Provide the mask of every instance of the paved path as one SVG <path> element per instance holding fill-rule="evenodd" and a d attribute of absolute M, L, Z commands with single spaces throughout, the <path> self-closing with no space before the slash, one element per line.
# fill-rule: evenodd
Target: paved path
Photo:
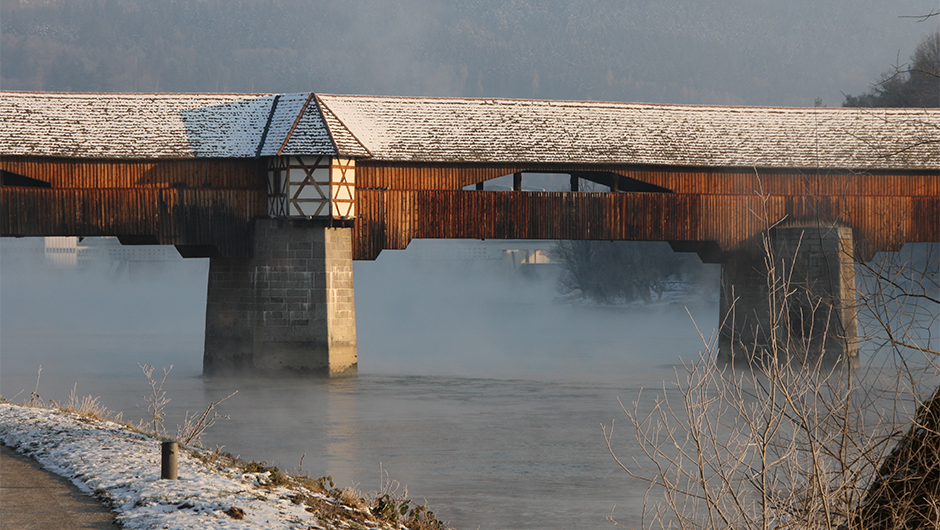
<path fill-rule="evenodd" d="M 81 492 L 67 480 L 43 469 L 36 461 L 16 453 L 5 446 L 0 445 L 0 530 L 35 530 L 58 529 L 65 530 L 80 529 L 113 530 L 120 528 L 114 523 L 112 514 L 95 499 Z"/>

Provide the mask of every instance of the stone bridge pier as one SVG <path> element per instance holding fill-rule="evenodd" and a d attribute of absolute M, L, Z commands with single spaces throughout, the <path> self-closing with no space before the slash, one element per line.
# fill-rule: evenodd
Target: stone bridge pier
<path fill-rule="evenodd" d="M 267 163 L 267 216 L 252 219 L 251 253 L 249 258 L 210 257 L 203 369 L 205 374 L 256 375 L 310 374 L 333 375 L 357 373 L 357 352 L 353 274 L 352 223 L 355 218 L 355 161 L 347 158 L 322 156 L 286 156 L 270 158 Z"/>
<path fill-rule="evenodd" d="M 253 258 L 244 259 L 210 258 L 207 301 L 204 364 L 204 374 L 313 374 L 336 375 L 357 373 L 357 360 L 351 228 L 331 227 L 329 221 L 301 219 L 260 219 L 255 221 Z"/>
<path fill-rule="evenodd" d="M 329 219 L 255 219 L 253 257 L 241 259 L 211 258 L 208 287 L 204 363 L 204 374 L 316 374 L 331 375 L 352 374 L 357 372 L 356 336 L 351 227 L 336 227 Z M 723 254 L 721 266 L 719 364 L 750 364 L 774 360 L 804 362 L 827 367 L 842 363 L 855 365 L 858 355 L 853 233 L 851 227 L 783 226 L 772 230 L 765 240 L 753 241 L 746 249 Z"/>
<path fill-rule="evenodd" d="M 846 361 L 850 366 L 858 362 L 858 335 L 853 233 L 851 228 L 807 225 L 780 227 L 771 230 L 767 238 L 752 242 L 751 249 L 732 253 L 722 261 L 719 319 L 720 325 L 718 363 L 723 364 L 744 364 L 786 359 L 829 367 Z"/>

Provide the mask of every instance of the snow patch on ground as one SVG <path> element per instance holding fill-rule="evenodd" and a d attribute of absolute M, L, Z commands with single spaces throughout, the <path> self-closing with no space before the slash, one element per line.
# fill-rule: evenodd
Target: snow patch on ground
<path fill-rule="evenodd" d="M 0 407 L 0 442 L 37 460 L 43 467 L 70 480 L 80 489 L 110 504 L 120 524 L 127 529 L 193 529 L 209 527 L 223 529 L 316 529 L 348 526 L 343 522 L 323 520 L 301 503 L 297 504 L 289 499 L 299 493 L 297 489 L 264 487 L 268 473 L 243 473 L 239 468 L 208 464 L 193 455 L 209 455 L 203 450 L 180 449 L 178 468 L 180 480 L 160 480 L 161 441 L 129 430 L 117 423 L 89 420 L 78 415 L 50 409 L 19 406 L 3 403 Z M 331 505 L 334 501 L 321 494 L 301 489 L 303 495 L 320 498 Z M 241 520 L 229 514 L 240 515 L 238 509 L 245 512 Z M 348 506 L 338 506 L 339 510 L 352 511 Z"/>

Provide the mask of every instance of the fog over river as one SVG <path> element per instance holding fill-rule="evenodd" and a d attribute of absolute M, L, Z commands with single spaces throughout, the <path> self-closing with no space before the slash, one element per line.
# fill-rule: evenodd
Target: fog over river
<path fill-rule="evenodd" d="M 702 343 L 682 303 L 630 308 L 598 308 L 559 303 L 551 272 L 533 280 L 514 272 L 504 263 L 451 259 L 455 242 L 417 241 L 406 251 L 385 251 L 376 262 L 355 262 L 360 376 L 340 379 L 252 380 L 203 379 L 201 371 L 207 260 L 190 260 L 138 264 L 129 268 L 99 267 L 86 270 L 43 268 L 2 255 L 0 278 L 0 393 L 19 403 L 34 389 L 40 364 L 39 394 L 46 400 L 65 401 L 75 384 L 79 395 L 99 395 L 103 404 L 135 423 L 146 415 L 147 383 L 137 363 L 173 368 L 164 387 L 171 400 L 165 425 L 172 435 L 185 412 L 197 410 L 237 389 L 239 393 L 218 408 L 231 419 L 217 423 L 202 441 L 247 459 L 260 460 L 315 476 L 331 475 L 339 486 L 357 486 L 365 492 L 379 490 L 382 472 L 457 528 L 598 528 L 615 506 L 618 520 L 636 525 L 645 488 L 625 475 L 609 456 L 600 427 L 617 418 L 619 456 L 629 458 L 637 449 L 616 398 L 629 404 L 645 386 L 644 401 L 650 404 L 681 359 L 695 358 Z M 706 294 L 688 308 L 706 335 L 717 323 L 717 299 Z"/>

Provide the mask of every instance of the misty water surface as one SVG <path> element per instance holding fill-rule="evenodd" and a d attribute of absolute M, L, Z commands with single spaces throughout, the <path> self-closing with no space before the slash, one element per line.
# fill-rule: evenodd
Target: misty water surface
<path fill-rule="evenodd" d="M 232 419 L 219 422 L 202 441 L 209 447 L 221 446 L 233 454 L 318 476 L 331 475 L 337 484 L 374 492 L 390 479 L 458 528 L 594 528 L 609 524 L 604 519 L 615 506 L 618 520 L 636 524 L 645 489 L 614 466 L 601 434 L 601 425 L 621 421 L 615 447 L 626 458 L 637 451 L 616 398 L 628 403 L 646 386 L 650 403 L 681 358 L 694 358 L 702 345 L 685 307 L 680 305 L 628 308 L 579 307 L 558 302 L 552 276 L 528 281 L 499 265 L 445 259 L 452 249 L 446 242 L 415 242 L 408 251 L 384 252 L 377 261 L 355 263 L 360 376 L 346 379 L 214 380 L 200 377 L 207 263 L 203 260 L 142 264 L 124 270 L 98 269 L 81 272 L 18 266 L 7 261 L 0 274 L 0 392 L 19 402 L 35 387 L 37 369 L 42 365 L 39 393 L 46 400 L 64 401 L 75 384 L 80 395 L 94 395 L 135 423 L 144 417 L 146 382 L 137 363 L 172 368 L 165 389 L 171 399 L 166 424 L 171 435 L 186 411 L 195 411 L 235 390 L 240 392 L 219 408 Z M 709 333 L 718 318 L 713 295 L 689 307 L 703 331 Z"/>

